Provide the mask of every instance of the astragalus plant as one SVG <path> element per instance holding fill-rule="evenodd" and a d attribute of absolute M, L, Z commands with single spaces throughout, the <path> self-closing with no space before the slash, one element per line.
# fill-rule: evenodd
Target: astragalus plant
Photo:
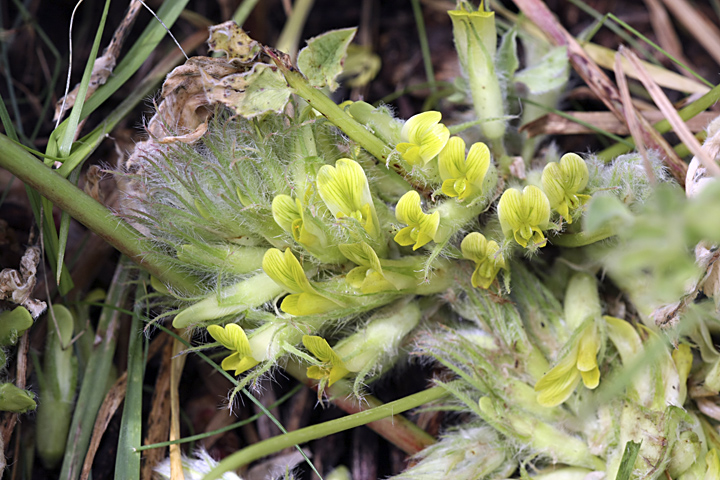
<path fill-rule="evenodd" d="M 517 28 L 509 29 L 499 42 L 493 14 L 461 2 L 450 14 L 463 76 L 457 83 L 477 121 L 446 126 L 439 111 L 425 111 L 402 121 L 388 108 L 359 101 L 336 103 L 326 94 L 335 88 L 354 29 L 335 30 L 311 39 L 294 63 L 287 55 L 256 42 L 232 22 L 210 28 L 209 46 L 218 56 L 192 58 L 168 75 L 156 113 L 148 125 L 150 139 L 139 144 L 122 173 L 126 195 L 121 215 L 147 237 L 169 265 L 200 279 L 201 294 L 156 281 L 174 328 L 194 331 L 207 349 L 223 350 L 222 368 L 238 377 L 236 392 L 289 365 L 302 364 L 307 377 L 317 381 L 319 396 L 342 378 L 352 383 L 351 395 L 361 401 L 369 383 L 411 355 L 439 366 L 446 374 L 434 382 L 447 393 L 430 407 L 455 412 L 438 442 L 419 453 L 411 467 L 396 478 L 541 478 L 545 479 L 630 478 L 720 479 L 717 400 L 720 387 L 720 355 L 711 338 L 719 330 L 720 272 L 717 261 L 720 238 L 720 185 L 700 168 L 687 185 L 703 184 L 689 199 L 670 176 L 659 154 L 627 154 L 605 163 L 591 154 L 554 151 L 523 160 L 519 155 L 532 152 L 509 127 L 509 94 L 553 101 L 569 75 L 565 47 L 546 48 L 546 55 L 529 63 L 554 81 L 544 92 L 526 71 L 517 72 Z M 215 478 L 242 463 L 242 451 L 222 461 L 204 478 Z M 712 128 L 708 142 L 718 142 Z"/>

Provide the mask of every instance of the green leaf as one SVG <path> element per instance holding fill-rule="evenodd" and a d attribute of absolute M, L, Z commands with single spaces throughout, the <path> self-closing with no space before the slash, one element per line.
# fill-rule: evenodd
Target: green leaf
<path fill-rule="evenodd" d="M 625 446 L 625 448 L 616 479 L 617 480 L 630 480 L 634 469 L 635 462 L 637 458 L 642 442 L 638 442 L 628 441 Z"/>
<path fill-rule="evenodd" d="M 584 229 L 586 233 L 590 235 L 610 225 L 626 224 L 632 220 L 632 215 L 624 204 L 617 197 L 608 195 L 598 195 L 593 197 L 588 207 L 584 222 Z"/>
<path fill-rule="evenodd" d="M 21 305 L 12 310 L 0 313 L 0 345 L 5 346 L 15 345 L 20 335 L 33 325 L 33 320 L 29 311 Z"/>
<path fill-rule="evenodd" d="M 70 153 L 74 137 L 78 127 L 93 69 L 99 48 L 110 5 L 110 0 L 106 0 L 100 23 L 97 28 L 97 31 L 80 85 L 77 96 L 77 100 L 72 110 L 66 127 L 59 143 L 60 156 L 67 157 Z"/>
<path fill-rule="evenodd" d="M 514 81 L 524 83 L 532 94 L 539 94 L 551 91 L 560 88 L 568 81 L 570 70 L 567 52 L 567 47 L 554 47 L 540 60 L 538 64 L 523 70 L 515 75 Z"/>
<path fill-rule="evenodd" d="M 519 61 L 517 53 L 517 30 L 516 26 L 514 26 L 504 34 L 502 38 L 501 43 L 496 55 L 496 67 L 498 71 L 508 78 L 511 78 L 515 73 L 519 66 Z"/>
<path fill-rule="evenodd" d="M 0 411 L 6 411 L 18 413 L 25 413 L 35 409 L 37 405 L 34 399 L 34 394 L 27 390 L 23 390 L 10 383 L 5 383 L 0 386 Z"/>
<path fill-rule="evenodd" d="M 222 103 L 233 109 L 236 113 L 246 118 L 252 118 L 267 112 L 281 113 L 289 99 L 291 91 L 282 74 L 270 65 L 258 63 L 249 72 L 230 75 L 225 77 L 218 81 L 208 75 L 203 80 L 208 85 L 207 96 L 209 101 Z"/>
<path fill-rule="evenodd" d="M 307 78 L 310 84 L 316 88 L 328 86 L 332 92 L 339 86 L 335 79 L 343 70 L 343 65 L 348 46 L 354 37 L 357 29 L 353 28 L 347 28 L 330 31 L 308 40 L 308 45 L 299 52 L 297 63 L 300 70 Z"/>

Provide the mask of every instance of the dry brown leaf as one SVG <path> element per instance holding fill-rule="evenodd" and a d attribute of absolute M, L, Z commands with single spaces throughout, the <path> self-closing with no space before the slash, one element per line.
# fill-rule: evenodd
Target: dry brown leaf
<path fill-rule="evenodd" d="M 172 357 L 170 371 L 170 434 L 169 441 L 177 440 L 181 439 L 180 420 L 179 385 L 187 356 L 181 354 L 186 346 L 179 340 L 175 338 L 172 341 Z M 174 444 L 169 446 L 169 450 L 171 473 L 171 480 L 185 480 L 182 463 L 182 452 L 179 444 Z M 177 331 L 186 339 L 189 334 L 187 331 L 181 332 Z"/>
<path fill-rule="evenodd" d="M 663 113 L 672 126 L 673 129 L 682 141 L 712 175 L 716 176 L 720 175 L 720 168 L 714 160 L 710 158 L 706 151 L 704 151 L 699 142 L 685 124 L 665 94 L 647 73 L 637 57 L 632 51 L 621 46 L 620 51 L 630 62 L 638 72 L 639 79 L 650 94 L 656 104 Z M 684 182 L 686 175 L 682 179 Z"/>
<path fill-rule="evenodd" d="M 693 78 L 689 78 L 667 69 L 641 60 L 643 65 L 657 83 L 663 87 L 677 91 L 688 93 L 706 94 L 711 88 Z M 602 67 L 612 70 L 614 63 L 615 50 L 587 42 L 583 42 L 582 46 L 592 60 Z M 637 71 L 626 61 L 622 61 L 623 70 L 627 76 L 637 79 Z"/>
<path fill-rule="evenodd" d="M 554 44 L 567 46 L 569 59 L 573 67 L 598 97 L 619 120 L 624 121 L 623 106 L 619 93 L 607 76 L 587 54 L 576 40 L 558 21 L 544 2 L 537 0 L 515 0 L 516 4 L 524 14 L 538 26 L 549 38 Z M 642 136 L 648 147 L 657 149 L 665 153 L 665 162 L 673 175 L 679 181 L 684 181 L 686 172 L 686 165 L 675 153 L 671 147 L 662 137 L 644 118 L 640 118 L 639 122 L 642 129 Z"/>
<path fill-rule="evenodd" d="M 80 476 L 80 480 L 88 480 L 94 459 L 103 436 L 113 416 L 125 398 L 127 383 L 127 371 L 119 378 L 118 378 L 106 395 L 96 418 L 91 439 Z"/>
<path fill-rule="evenodd" d="M 6 299 L 24 307 L 30 312 L 33 318 L 39 317 L 45 310 L 47 306 L 45 302 L 31 298 L 37 280 L 36 276 L 37 268 L 41 258 L 41 250 L 37 247 L 28 247 L 21 259 L 19 271 L 7 268 L 0 271 L 0 300 Z"/>
<path fill-rule="evenodd" d="M 623 111 L 627 125 L 635 142 L 635 145 L 642 159 L 645 170 L 649 180 L 653 184 L 657 182 L 649 160 L 645 143 L 642 135 L 638 117 L 633 105 L 626 77 L 620 62 L 621 56 L 619 52 L 616 55 L 616 60 L 614 70 L 623 105 L 624 107 Z"/>
<path fill-rule="evenodd" d="M 522 126 L 519 131 L 527 133 L 529 137 L 548 134 L 553 135 L 567 135 L 595 133 L 591 129 L 577 122 L 554 113 L 550 113 Z M 605 131 L 618 135 L 629 135 L 630 133 L 625 123 L 621 122 L 610 112 L 581 112 L 567 111 L 563 113 L 583 122 L 590 124 Z M 693 133 L 701 132 L 716 115 L 712 112 L 703 112 L 685 122 Z M 649 122 L 655 123 L 665 119 L 664 115 L 658 110 L 638 112 Z"/>
<path fill-rule="evenodd" d="M 720 30 L 713 24 L 708 19 L 705 15 L 700 14 L 692 4 L 686 0 L 663 0 L 666 6 L 674 16 L 687 30 L 705 49 L 710 56 L 720 65 Z"/>
<path fill-rule="evenodd" d="M 661 47 L 677 60 L 685 65 L 690 69 L 697 70 L 688 59 L 684 55 L 681 42 L 677 35 L 667 12 L 659 0 L 644 0 L 649 12 L 650 20 L 657 39 Z M 693 78 L 692 73 L 684 68 L 678 67 L 684 75 L 689 78 Z"/>
<path fill-rule="evenodd" d="M 170 367 L 172 356 L 172 344 L 170 335 L 162 335 L 163 342 L 162 351 L 161 363 L 153 392 L 152 405 L 148 417 L 147 432 L 143 444 L 147 445 L 167 441 L 169 434 L 169 422 L 170 418 L 169 411 Z M 154 468 L 164 457 L 165 448 L 157 448 L 142 451 L 142 462 L 141 478 L 145 480 L 151 480 Z"/>
<path fill-rule="evenodd" d="M 86 96 L 86 101 L 101 85 L 105 84 L 115 68 L 118 56 L 121 50 L 125 39 L 132 27 L 142 4 L 140 0 L 132 0 L 126 11 L 123 20 L 116 30 L 108 46 L 100 57 L 95 60 Z M 80 84 L 77 84 L 71 92 L 57 102 L 54 116 L 54 120 L 61 118 L 75 103 L 79 92 Z"/>

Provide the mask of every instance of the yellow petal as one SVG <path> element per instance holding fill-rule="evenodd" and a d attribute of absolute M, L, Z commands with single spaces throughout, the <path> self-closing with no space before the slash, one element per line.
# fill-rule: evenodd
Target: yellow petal
<path fill-rule="evenodd" d="M 466 169 L 465 164 L 466 157 L 465 152 L 466 145 L 463 139 L 457 136 L 453 136 L 448 141 L 445 147 L 439 154 L 438 161 L 439 173 L 443 181 L 459 178 L 465 176 Z"/>
<path fill-rule="evenodd" d="M 599 384 L 600 375 L 599 368 L 595 367 L 594 369 L 587 371 L 582 371 L 580 372 L 584 384 L 588 389 L 592 389 L 596 388 Z"/>

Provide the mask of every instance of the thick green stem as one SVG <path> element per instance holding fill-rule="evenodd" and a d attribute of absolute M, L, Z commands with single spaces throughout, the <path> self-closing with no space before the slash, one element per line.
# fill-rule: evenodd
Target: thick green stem
<path fill-rule="evenodd" d="M 300 73 L 288 70 L 282 64 L 278 62 L 289 85 L 293 88 L 295 92 L 346 134 L 384 164 L 388 162 L 392 150 L 382 141 L 347 114 L 334 102 L 320 91 L 310 86 Z"/>
<path fill-rule="evenodd" d="M 438 399 L 446 395 L 447 391 L 441 387 L 434 387 L 418 393 L 384 405 L 351 415 L 301 429 L 254 444 L 227 457 L 216 467 L 204 477 L 204 480 L 220 479 L 223 473 L 236 469 L 253 461 L 290 446 L 300 444 L 383 419 Z"/>
<path fill-rule="evenodd" d="M 188 293 L 197 292 L 197 282 L 187 274 L 176 270 L 167 257 L 155 250 L 154 246 L 143 239 L 141 234 L 113 214 L 106 208 L 49 168 L 4 135 L 0 134 L 0 167 L 5 168 L 28 185 L 40 192 L 49 200 L 130 258 L 160 280 Z"/>

